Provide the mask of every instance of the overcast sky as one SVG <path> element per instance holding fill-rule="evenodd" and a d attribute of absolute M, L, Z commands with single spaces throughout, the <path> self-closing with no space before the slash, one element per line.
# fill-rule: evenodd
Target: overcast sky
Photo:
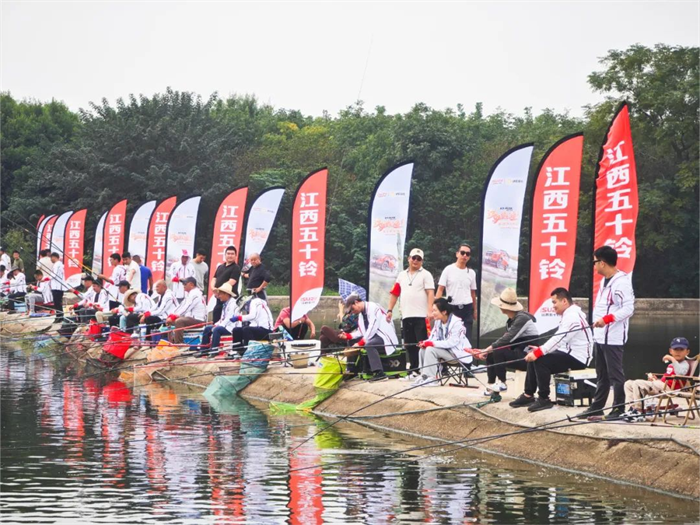
<path fill-rule="evenodd" d="M 71 109 L 88 108 L 88 102 L 164 91 L 166 87 L 196 92 L 205 98 L 215 91 L 224 97 L 230 94 L 254 94 L 263 102 L 317 116 L 325 110 L 333 114 L 360 98 L 368 109 L 383 104 L 390 113 L 405 112 L 419 101 L 439 109 L 463 104 L 469 111 L 479 101 L 489 113 L 499 107 L 517 114 L 530 105 L 536 113 L 546 107 L 581 115 L 581 106 L 601 100 L 588 88 L 587 74 L 600 68 L 597 59 L 611 49 L 623 49 L 632 44 L 699 45 L 699 2 L 640 2 L 324 3 L 35 2 L 2 2 L 1 88 L 16 97 L 64 101 Z"/>

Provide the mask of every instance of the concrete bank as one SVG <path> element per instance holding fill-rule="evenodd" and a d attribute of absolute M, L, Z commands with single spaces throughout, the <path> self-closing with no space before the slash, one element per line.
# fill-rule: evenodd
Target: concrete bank
<path fill-rule="evenodd" d="M 485 400 L 480 389 L 466 389 L 450 387 L 423 387 L 400 393 L 410 387 L 410 383 L 396 380 L 374 383 L 355 380 L 345 384 L 337 393 L 316 408 L 316 414 L 333 417 L 343 417 L 368 404 L 396 395 L 350 417 L 352 421 L 377 428 L 445 442 L 476 439 L 512 432 L 521 432 L 525 429 L 565 419 L 566 428 L 522 433 L 478 444 L 478 450 L 615 481 L 628 483 L 660 492 L 700 499 L 700 430 L 645 423 L 595 423 L 570 425 L 565 418 L 577 413 L 582 409 L 560 407 L 532 414 L 525 409 L 511 409 L 507 403 L 522 390 L 523 372 L 510 375 L 509 394 L 505 393 L 503 401 L 480 408 L 461 406 Z M 259 400 L 299 403 L 314 396 L 312 369 L 295 370 L 274 367 L 242 392 L 243 397 Z M 423 412 L 397 416 L 393 414 L 415 411 Z"/>
<path fill-rule="evenodd" d="M 635 317 L 669 317 L 674 316 L 699 318 L 700 314 L 700 299 L 665 299 L 637 298 L 635 302 Z M 312 319 L 332 319 L 338 312 L 339 296 L 322 296 L 319 303 L 312 313 Z M 269 296 L 268 301 L 274 313 L 289 305 L 289 296 Z M 576 303 L 587 312 L 589 300 L 585 298 L 575 298 Z M 527 310 L 528 304 L 528 298 L 519 299 Z"/>

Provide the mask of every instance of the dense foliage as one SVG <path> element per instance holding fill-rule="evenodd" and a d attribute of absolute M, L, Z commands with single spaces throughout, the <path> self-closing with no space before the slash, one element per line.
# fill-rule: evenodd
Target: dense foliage
<path fill-rule="evenodd" d="M 572 286 L 575 295 L 586 296 L 589 286 L 591 195 L 600 144 L 616 107 L 622 99 L 630 102 L 639 181 L 640 207 L 635 285 L 639 297 L 698 297 L 698 154 L 698 49 L 659 45 L 653 48 L 636 45 L 624 51 L 612 51 L 601 60 L 604 69 L 589 76 L 591 88 L 607 96 L 603 103 L 586 108 L 585 117 L 577 118 L 547 110 L 535 116 L 527 109 L 522 117 L 500 111 L 486 116 L 478 102 L 470 112 L 462 108 L 437 110 L 418 103 L 406 114 L 388 115 L 382 106 L 370 112 L 357 102 L 333 117 L 326 114 L 315 118 L 265 105 L 250 96 L 222 99 L 214 94 L 206 101 L 195 94 L 170 90 L 150 98 L 131 96 L 111 106 L 106 100 L 74 115 L 61 103 L 18 102 L 8 93 L 2 95 L 2 242 L 25 242 L 24 251 L 33 253 L 33 239 L 20 228 L 32 228 L 41 214 L 88 207 L 87 249 L 90 253 L 98 215 L 121 198 L 129 198 L 129 214 L 148 199 L 199 194 L 203 197 L 198 226 L 198 246 L 209 248 L 214 214 L 225 193 L 238 186 L 249 184 L 252 197 L 268 186 L 281 184 L 288 188 L 273 235 L 263 257 L 280 284 L 289 280 L 289 220 L 292 193 L 305 173 L 324 166 L 330 167 L 326 282 L 334 288 L 338 276 L 360 283 L 365 282 L 367 209 L 372 189 L 381 174 L 395 163 L 412 158 L 416 163 L 407 249 L 419 245 L 426 253 L 426 266 L 435 274 L 452 261 L 456 245 L 463 239 L 475 245 L 479 238 L 481 193 L 489 168 L 505 150 L 522 142 L 536 143 L 532 172 L 546 150 L 563 135 L 583 130 L 585 135 L 577 257 Z M 526 214 L 522 238 L 519 291 L 527 293 L 529 226 Z"/>

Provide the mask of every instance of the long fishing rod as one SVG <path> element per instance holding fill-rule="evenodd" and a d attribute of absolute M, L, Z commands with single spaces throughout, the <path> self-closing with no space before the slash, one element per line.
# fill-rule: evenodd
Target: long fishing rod
<path fill-rule="evenodd" d="M 595 423 L 608 423 L 612 420 L 593 420 L 573 421 L 567 414 L 567 417 L 538 425 L 514 431 L 476 438 L 469 438 L 415 447 L 393 453 L 378 455 L 374 457 L 400 456 L 410 452 L 422 451 L 440 447 L 446 447 L 458 445 L 463 445 L 454 449 L 443 451 L 425 457 L 427 458 L 434 457 L 441 454 L 453 452 L 473 447 L 486 442 L 516 435 L 549 430 L 554 430 Z M 665 395 L 672 392 L 668 392 L 660 394 L 652 395 L 630 402 L 641 402 Z M 695 409 L 689 408 L 687 409 L 678 409 L 665 411 L 667 413 L 675 413 L 686 412 Z M 309 467 L 300 467 L 295 469 L 291 469 L 290 472 L 300 471 L 318 467 L 317 465 Z M 323 467 L 344 464 L 344 461 L 324 463 Z M 681 389 L 674 390 L 673 392 L 679 392 L 691 388 L 695 386 L 688 386 Z M 600 410 L 611 409 L 618 405 L 611 405 Z M 357 422 L 357 418 L 353 418 L 349 422 Z M 298 446 L 289 451 L 294 453 Z M 693 450 L 697 455 L 697 450 Z M 470 405 L 463 405 L 467 407 Z"/>

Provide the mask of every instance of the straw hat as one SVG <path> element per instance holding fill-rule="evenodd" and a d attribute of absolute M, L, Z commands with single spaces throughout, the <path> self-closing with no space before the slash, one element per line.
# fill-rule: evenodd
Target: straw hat
<path fill-rule="evenodd" d="M 139 293 L 139 290 L 135 289 L 131 289 L 126 292 L 125 292 L 123 300 L 124 305 L 129 306 L 134 306 L 135 304 L 135 299 L 132 299 L 134 295 Z"/>
<path fill-rule="evenodd" d="M 222 292 L 227 294 L 232 297 L 235 295 L 235 294 L 230 283 L 226 282 L 224 284 L 219 287 L 218 288 L 218 292 Z"/>
<path fill-rule="evenodd" d="M 516 312 L 523 310 L 523 306 L 517 299 L 517 295 L 516 291 L 512 288 L 506 288 L 501 292 L 500 296 L 492 299 L 490 303 L 502 309 Z"/>

